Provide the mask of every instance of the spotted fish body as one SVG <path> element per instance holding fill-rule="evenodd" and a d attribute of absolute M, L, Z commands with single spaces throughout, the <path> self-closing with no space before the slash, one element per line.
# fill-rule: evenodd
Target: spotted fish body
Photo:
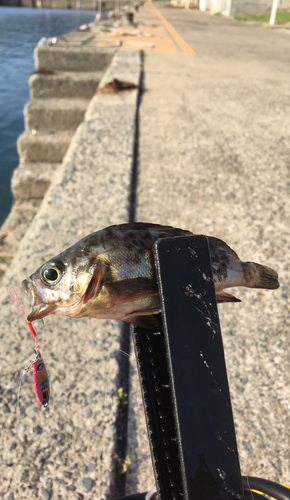
<path fill-rule="evenodd" d="M 32 310 L 28 317 L 28 321 L 40 319 L 50 314 L 64 315 L 74 317 L 89 317 L 115 319 L 121 319 L 137 325 L 150 327 L 154 322 L 155 315 L 160 312 L 160 305 L 152 247 L 159 238 L 193 235 L 190 231 L 148 223 L 133 223 L 112 226 L 91 234 L 49 261 L 22 283 L 31 300 Z M 208 237 L 217 301 L 217 303 L 239 301 L 235 297 L 225 292 L 224 288 L 239 286 L 274 289 L 279 287 L 277 273 L 268 267 L 250 262 L 242 263 L 236 253 L 223 241 L 213 237 Z"/>

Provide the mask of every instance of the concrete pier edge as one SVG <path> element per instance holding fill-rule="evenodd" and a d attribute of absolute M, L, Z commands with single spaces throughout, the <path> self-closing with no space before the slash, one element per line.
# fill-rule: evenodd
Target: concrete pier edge
<path fill-rule="evenodd" d="M 130 204 L 136 148 L 135 137 L 141 63 L 139 50 L 122 50 L 115 53 L 112 66 L 109 70 L 109 78 L 120 78 L 120 67 L 125 63 L 127 77 L 136 87 L 131 90 L 110 94 L 96 94 L 90 102 L 84 120 L 78 128 L 69 146 L 61 166 L 54 173 L 51 184 L 4 277 L 0 293 L 1 306 L 0 321 L 4 357 L 0 367 L 0 375 L 9 389 L 5 405 L 9 415 L 2 422 L 3 430 L 4 460 L 0 466 L 1 475 L 8 490 L 25 498 L 23 476 L 27 461 L 33 462 L 33 473 L 41 493 L 51 483 L 53 493 L 64 494 L 69 484 L 81 493 L 84 476 L 90 478 L 90 494 L 99 499 L 118 495 L 116 470 L 124 458 L 116 455 L 116 441 L 122 439 L 115 426 L 118 418 L 117 390 L 120 386 L 120 367 L 128 357 L 119 353 L 124 345 L 122 328 L 116 322 L 85 319 L 75 321 L 68 318 L 52 317 L 45 319 L 44 325 L 36 324 L 40 347 L 52 380 L 52 398 L 49 412 L 43 412 L 35 399 L 31 378 L 26 377 L 21 387 L 20 416 L 17 407 L 13 405 L 20 369 L 33 355 L 33 340 L 23 321 L 9 299 L 5 287 L 14 285 L 28 310 L 28 303 L 20 288 L 21 281 L 44 262 L 89 233 L 111 224 L 128 221 L 132 214 Z M 42 434 L 40 448 L 35 438 L 35 424 L 46 431 Z M 50 459 L 39 461 L 43 449 L 47 449 Z M 72 461 L 74 465 L 76 473 L 66 474 L 65 469 L 70 467 Z M 11 435 L 15 435 L 17 440 L 14 448 L 10 448 Z M 15 372 L 10 370 L 13 359 Z M 109 81 L 104 76 L 104 85 Z"/>

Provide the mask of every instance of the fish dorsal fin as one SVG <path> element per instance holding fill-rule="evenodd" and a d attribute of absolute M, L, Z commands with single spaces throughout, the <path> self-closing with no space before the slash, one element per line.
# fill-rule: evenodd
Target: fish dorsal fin
<path fill-rule="evenodd" d="M 242 301 L 231 294 L 224 291 L 221 291 L 217 293 L 216 296 L 217 303 L 236 302 L 240 302 Z"/>
<path fill-rule="evenodd" d="M 210 236 L 206 237 L 208 238 L 210 247 L 213 247 L 215 251 L 220 249 L 226 252 L 227 256 L 239 260 L 239 258 L 235 251 L 230 248 L 224 241 L 218 238 Z"/>
<path fill-rule="evenodd" d="M 160 237 L 181 236 L 192 235 L 191 231 L 180 229 L 182 228 L 177 228 L 170 226 L 166 226 L 155 223 L 143 222 L 135 222 L 131 223 L 127 223 L 116 225 L 111 226 L 106 229 L 110 229 L 124 231 L 145 231 L 160 232 Z"/>

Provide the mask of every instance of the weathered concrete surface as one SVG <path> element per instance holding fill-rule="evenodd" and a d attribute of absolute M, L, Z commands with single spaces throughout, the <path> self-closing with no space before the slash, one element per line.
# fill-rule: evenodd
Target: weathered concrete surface
<path fill-rule="evenodd" d="M 62 37 L 58 39 L 57 43 L 53 44 L 46 39 L 42 39 L 37 46 L 34 53 L 36 69 L 67 71 L 101 71 L 106 69 L 110 63 L 117 48 L 109 48 L 97 47 L 89 42 L 85 43 L 92 35 L 89 33 L 79 33 L 74 36 L 78 37 L 74 47 L 71 33 L 69 45 Z"/>
<path fill-rule="evenodd" d="M 114 454 L 117 407 L 116 402 L 119 383 L 120 325 L 113 321 L 100 321 L 88 319 L 73 321 L 67 318 L 51 317 L 36 325 L 40 348 L 48 369 L 52 386 L 51 404 L 48 411 L 42 411 L 35 398 L 31 372 L 23 378 L 20 393 L 20 408 L 17 402 L 20 368 L 26 366 L 33 355 L 34 342 L 24 322 L 10 301 L 4 286 L 15 286 L 28 309 L 28 303 L 20 289 L 20 282 L 44 262 L 84 236 L 107 225 L 128 221 L 128 200 L 130 188 L 134 139 L 137 89 L 120 95 L 96 95 L 90 104 L 91 114 L 79 127 L 70 145 L 62 165 L 58 170 L 36 216 L 21 243 L 9 269 L 4 277 L 0 293 L 0 329 L 2 353 L 0 363 L 2 397 L 0 419 L 3 459 L 0 465 L 1 484 L 0 491 L 8 495 L 13 492 L 15 498 L 29 499 L 47 495 L 52 484 L 52 498 L 69 498 L 85 492 L 80 480 L 89 476 L 94 482 L 88 498 L 102 499 L 111 497 L 114 486 L 115 464 Z M 110 119 L 99 111 L 110 109 Z M 140 58 L 136 62 L 140 68 Z"/>
<path fill-rule="evenodd" d="M 11 182 L 11 188 L 14 199 L 24 200 L 37 199 L 42 199 L 50 184 L 55 171 L 60 165 L 60 163 L 20 163 L 20 165 L 14 170 Z"/>
<path fill-rule="evenodd" d="M 37 199 L 25 200 L 20 199 L 14 201 L 11 211 L 0 229 L 0 280 L 1 280 L 7 269 L 21 241 L 38 210 L 41 200 Z"/>
<path fill-rule="evenodd" d="M 121 52 L 120 50 L 118 58 L 114 58 L 110 66 L 104 75 L 99 84 L 98 91 L 102 91 L 102 89 L 112 82 L 114 79 L 124 83 L 131 84 L 134 86 L 138 87 L 139 84 L 140 74 L 137 70 L 136 60 L 139 56 L 139 52 L 132 50 L 128 51 L 126 50 Z M 135 72 L 130 69 L 135 66 Z"/>
<path fill-rule="evenodd" d="M 24 108 L 24 113 L 25 129 L 30 130 L 51 131 L 76 130 L 79 124 L 83 121 L 84 115 L 89 103 L 89 99 L 55 98 L 51 98 L 49 99 L 33 99 L 26 104 Z"/>
<path fill-rule="evenodd" d="M 88 99 L 92 98 L 104 73 L 103 71 L 89 71 L 85 72 L 71 71 L 51 71 L 52 74 L 48 73 L 34 73 L 30 76 L 29 81 L 30 95 L 32 99 L 59 98 L 66 98 L 71 97 Z"/>
<path fill-rule="evenodd" d="M 232 292 L 243 300 L 241 304 L 223 304 L 219 308 L 242 472 L 289 484 L 290 472 L 290 383 L 289 322 L 290 302 L 288 249 L 290 244 L 289 151 L 289 38 L 283 34 L 196 12 L 160 8 L 161 12 L 197 54 L 193 56 L 158 55 L 147 50 L 145 54 L 145 88 L 140 109 L 140 156 L 137 201 L 137 220 L 163 223 L 222 238 L 245 260 L 251 260 L 269 265 L 279 272 L 281 288 L 275 291 L 239 289 Z M 148 491 L 155 479 L 150 474 L 149 449 L 146 445 L 138 384 L 133 382 L 131 425 L 139 431 L 128 453 L 134 456 L 126 492 Z M 149 22 L 158 23 L 157 19 L 146 17 Z"/>
<path fill-rule="evenodd" d="M 142 400 L 134 350 L 134 346 L 131 344 L 130 369 L 129 409 L 128 418 L 128 429 L 127 452 L 131 459 L 131 464 L 128 468 L 126 476 L 126 494 L 132 494 L 138 492 L 146 492 L 150 490 L 154 484 L 154 474 L 151 461 L 151 457 L 144 411 Z"/>
<path fill-rule="evenodd" d="M 74 134 L 74 131 L 59 131 L 56 133 L 52 132 L 48 133 L 44 132 L 35 132 L 33 135 L 30 131 L 26 131 L 17 139 L 17 149 L 20 157 L 20 161 L 24 163 L 35 162 L 61 162 L 66 152 Z"/>

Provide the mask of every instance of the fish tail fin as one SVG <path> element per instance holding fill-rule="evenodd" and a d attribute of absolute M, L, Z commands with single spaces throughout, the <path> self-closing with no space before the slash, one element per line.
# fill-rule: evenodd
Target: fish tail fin
<path fill-rule="evenodd" d="M 269 289 L 275 289 L 279 288 L 278 273 L 269 267 L 252 262 L 246 262 L 242 264 L 243 273 L 246 287 L 254 288 Z"/>

